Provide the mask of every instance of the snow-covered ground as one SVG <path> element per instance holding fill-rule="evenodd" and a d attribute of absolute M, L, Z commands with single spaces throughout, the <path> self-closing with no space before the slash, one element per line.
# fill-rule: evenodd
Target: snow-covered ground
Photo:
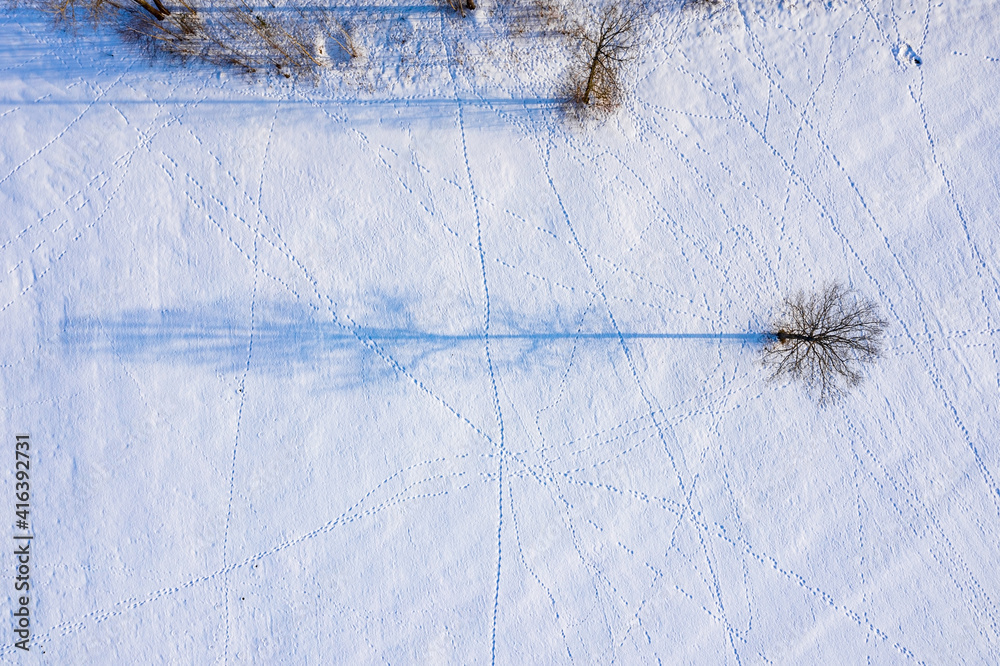
<path fill-rule="evenodd" d="M 715 13 L 650 4 L 649 30 L 626 107 L 603 126 L 566 124 L 554 99 L 560 63 L 535 57 L 536 77 L 512 76 L 513 60 L 460 61 L 449 49 L 463 25 L 423 5 L 381 14 L 369 33 L 392 29 L 442 57 L 410 77 L 374 51 L 366 90 L 332 83 L 281 85 L 137 59 L 109 36 L 61 34 L 35 12 L 8 10 L 0 22 L 0 366 L 6 510 L 14 514 L 14 436 L 30 432 L 32 447 L 32 651 L 17 651 L 7 625 L 0 661 L 51 664 L 671 663 L 723 664 L 980 664 L 1000 662 L 1000 278 L 998 274 L 1000 14 L 994 1 L 868 0 L 778 7 L 742 0 Z M 798 385 L 765 381 L 758 340 L 785 294 L 840 280 L 879 302 L 889 323 L 886 352 L 862 386 L 839 403 L 822 408 Z M 7 554 L 4 598 L 13 609 L 15 558 Z"/>

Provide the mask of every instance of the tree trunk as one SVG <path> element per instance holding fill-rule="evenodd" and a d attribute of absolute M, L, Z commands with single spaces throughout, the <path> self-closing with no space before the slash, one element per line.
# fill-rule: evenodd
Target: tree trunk
<path fill-rule="evenodd" d="M 591 63 L 589 74 L 583 97 L 583 105 L 589 104 L 590 95 L 592 91 L 596 71 L 601 53 L 601 46 L 599 43 L 595 50 L 595 53 Z"/>
<path fill-rule="evenodd" d="M 155 7 L 145 0 L 134 0 L 136 3 L 151 15 L 158 21 L 162 21 L 170 13 L 159 1 L 155 0 L 157 7 Z"/>
<path fill-rule="evenodd" d="M 791 333 L 784 331 L 779 331 L 775 334 L 779 342 L 784 342 L 790 340 L 798 340 L 808 342 L 814 342 L 818 339 L 814 336 Z"/>

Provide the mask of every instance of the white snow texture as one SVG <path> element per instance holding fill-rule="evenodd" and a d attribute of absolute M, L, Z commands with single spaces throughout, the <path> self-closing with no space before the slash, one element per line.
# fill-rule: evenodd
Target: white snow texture
<path fill-rule="evenodd" d="M 368 39 L 383 33 L 444 57 L 409 73 L 371 46 L 354 79 L 331 69 L 318 84 L 217 73 L 211 67 L 136 58 L 114 34 L 57 31 L 46 17 L 25 8 L 8 10 L 0 21 L 0 297 L 4 509 L 14 518 L 14 435 L 31 436 L 32 638 L 30 653 L 17 649 L 6 621 L 0 662 L 46 664 L 1000 664 L 1000 272 L 998 268 L 1000 19 L 996 1 L 876 0 L 784 3 L 733 0 L 716 8 L 649 4 L 644 43 L 624 106 L 604 123 L 566 121 L 557 98 L 561 60 L 531 59 L 531 77 L 497 56 L 450 54 L 460 31 L 488 23 L 487 6 L 462 23 L 433 4 L 372 13 Z M 792 381 L 769 382 L 759 360 L 760 337 L 788 294 L 837 280 L 878 303 L 888 324 L 884 354 L 858 389 L 826 407 Z M 2 583 L 12 610 L 16 562 L 9 545 Z"/>

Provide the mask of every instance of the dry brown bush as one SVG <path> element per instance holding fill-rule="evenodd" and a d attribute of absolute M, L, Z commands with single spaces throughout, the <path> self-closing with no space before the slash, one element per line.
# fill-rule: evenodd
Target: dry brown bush
<path fill-rule="evenodd" d="M 181 60 L 198 59 L 215 65 L 234 68 L 246 73 L 273 72 L 286 77 L 315 77 L 324 68 L 362 58 L 362 52 L 352 33 L 326 9 L 273 8 L 253 8 L 243 0 L 36 0 L 27 0 L 35 6 L 48 12 L 65 25 L 73 26 L 82 20 L 117 28 L 126 40 L 141 45 L 148 55 L 176 57 Z M 328 51 L 332 46 L 336 52 L 336 58 Z"/>

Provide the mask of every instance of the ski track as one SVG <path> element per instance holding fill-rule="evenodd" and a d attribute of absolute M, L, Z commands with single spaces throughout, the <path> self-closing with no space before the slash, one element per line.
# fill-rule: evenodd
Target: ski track
<path fill-rule="evenodd" d="M 495 665 L 497 656 L 497 626 L 500 604 L 503 545 L 504 481 L 504 468 L 506 453 L 504 419 L 499 396 L 497 372 L 494 366 L 491 350 L 491 303 L 486 258 L 484 250 L 482 221 L 476 189 L 469 157 L 463 107 L 454 66 L 448 65 L 457 109 L 462 154 L 476 228 L 476 249 L 478 254 L 483 286 L 483 333 L 484 353 L 489 377 L 497 428 L 494 440 L 496 444 L 498 498 L 497 503 L 498 515 L 496 532 L 497 552 L 490 642 L 491 663 Z M 440 21 L 442 44 L 447 45 L 450 41 L 446 33 L 447 22 L 443 12 Z M 403 184 L 408 193 L 412 195 L 412 191 Z"/>
<path fill-rule="evenodd" d="M 257 197 L 255 202 L 258 214 L 254 234 L 252 263 L 253 267 L 253 284 L 250 303 L 249 319 L 250 323 L 247 345 L 246 361 L 239 384 L 240 399 L 236 417 L 236 424 L 229 481 L 229 493 L 223 540 L 223 569 L 227 567 L 229 537 L 235 488 L 237 457 L 242 430 L 242 421 L 246 398 L 246 380 L 251 368 L 256 320 L 256 310 L 258 289 L 259 265 L 258 240 L 260 236 L 260 223 L 263 216 L 262 200 L 263 186 L 269 150 L 281 104 L 275 106 L 268 133 L 261 161 L 260 176 Z M 230 636 L 229 584 L 228 575 L 222 578 L 225 634 L 223 663 L 228 664 Z"/>

